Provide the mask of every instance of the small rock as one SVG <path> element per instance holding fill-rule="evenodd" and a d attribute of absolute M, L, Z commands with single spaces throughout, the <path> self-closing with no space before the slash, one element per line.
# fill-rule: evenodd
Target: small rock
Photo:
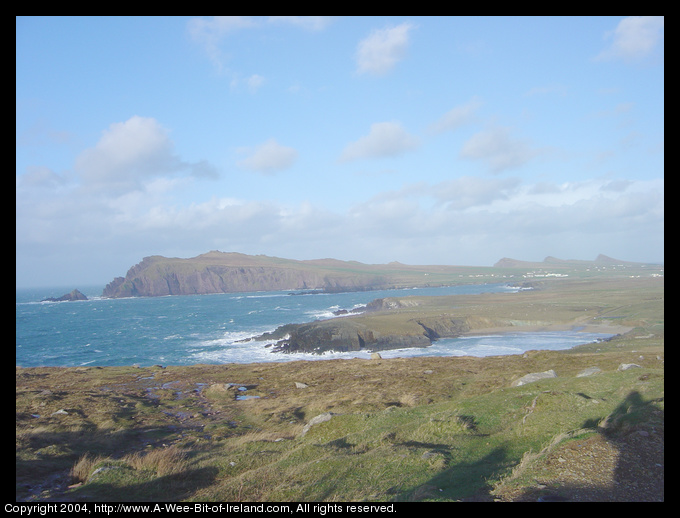
<path fill-rule="evenodd" d="M 589 367 L 585 369 L 578 373 L 576 377 L 585 377 L 593 375 L 602 372 L 602 370 L 598 367 Z"/>
<path fill-rule="evenodd" d="M 623 363 L 621 364 L 620 364 L 617 370 L 619 371 L 623 371 L 628 370 L 632 368 L 641 368 L 641 366 L 637 364 L 632 363 L 628 364 L 627 363 Z"/>
<path fill-rule="evenodd" d="M 541 379 L 552 378 L 556 378 L 557 376 L 554 370 L 550 369 L 550 370 L 542 372 L 536 373 L 531 373 L 526 375 L 519 379 L 514 381 L 511 386 L 515 387 L 541 380 Z"/>
<path fill-rule="evenodd" d="M 331 420 L 332 417 L 338 414 L 334 414 L 331 412 L 328 412 L 318 415 L 310 420 L 304 427 L 300 436 L 304 436 L 309 430 L 312 426 Z"/>
<path fill-rule="evenodd" d="M 304 389 L 309 387 L 307 384 L 299 382 L 295 382 L 295 384 L 296 388 L 300 389 Z"/>
<path fill-rule="evenodd" d="M 427 374 L 432 374 L 435 372 L 432 370 L 426 370 L 422 373 Z"/>
<path fill-rule="evenodd" d="M 68 412 L 63 409 L 59 409 L 61 410 L 56 411 L 51 414 L 52 416 L 57 415 L 68 415 Z"/>
<path fill-rule="evenodd" d="M 371 353 L 371 359 L 373 360 L 377 360 L 382 359 L 382 357 L 379 352 L 375 352 Z"/>

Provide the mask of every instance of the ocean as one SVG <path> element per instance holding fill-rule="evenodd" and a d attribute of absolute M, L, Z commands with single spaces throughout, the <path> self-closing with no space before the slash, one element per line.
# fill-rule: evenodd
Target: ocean
<path fill-rule="evenodd" d="M 240 293 L 143 298 L 105 299 L 100 297 L 103 287 L 79 288 L 90 300 L 66 302 L 40 302 L 43 298 L 60 296 L 72 289 L 30 289 L 16 291 L 16 365 L 24 367 L 49 366 L 116 366 L 136 364 L 140 366 L 274 362 L 344 358 L 370 358 L 369 352 L 329 353 L 324 355 L 275 353 L 262 342 L 248 339 L 288 323 L 299 323 L 334 317 L 334 311 L 359 307 L 377 298 L 410 295 L 443 295 L 517 291 L 504 284 L 482 284 L 434 288 L 371 291 L 327 294 L 316 292 L 291 295 L 292 291 Z M 443 339 L 424 349 L 415 348 L 381 351 L 382 358 L 424 356 L 484 356 L 518 354 L 531 349 L 560 350 L 605 338 L 611 335 L 573 331 L 521 333 Z"/>

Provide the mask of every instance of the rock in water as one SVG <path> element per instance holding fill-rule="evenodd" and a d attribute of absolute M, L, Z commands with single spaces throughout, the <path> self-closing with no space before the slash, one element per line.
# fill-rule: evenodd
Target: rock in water
<path fill-rule="evenodd" d="M 44 302 L 53 302 L 68 301 L 85 300 L 89 299 L 77 289 L 74 290 L 60 297 L 56 298 L 52 298 L 52 297 L 41 300 Z"/>

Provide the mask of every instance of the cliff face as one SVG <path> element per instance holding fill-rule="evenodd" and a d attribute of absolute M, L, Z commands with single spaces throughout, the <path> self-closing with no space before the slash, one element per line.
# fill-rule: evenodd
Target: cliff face
<path fill-rule="evenodd" d="M 287 260 L 270 257 L 216 252 L 212 252 L 190 259 L 180 259 L 157 256 L 147 257 L 128 271 L 126 277 L 117 277 L 105 287 L 103 296 L 108 298 L 200 294 L 257 291 L 267 291 L 305 289 L 344 290 L 365 289 L 386 286 L 388 281 L 382 276 L 366 270 L 366 264 L 337 262 L 332 264 Z"/>

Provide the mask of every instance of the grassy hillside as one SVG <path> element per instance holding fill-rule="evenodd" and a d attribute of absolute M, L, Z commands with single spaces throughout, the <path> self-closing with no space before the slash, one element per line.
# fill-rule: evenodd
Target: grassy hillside
<path fill-rule="evenodd" d="M 516 356 L 349 360 L 184 367 L 30 368 L 16 370 L 16 482 L 17 500 L 113 501 L 117 500 L 278 501 L 535 500 L 542 497 L 575 500 L 663 500 L 664 374 L 663 279 L 615 279 L 598 282 L 549 280 L 540 291 L 520 293 L 517 298 L 491 294 L 427 300 L 403 311 L 454 311 L 480 318 L 500 318 L 534 322 L 589 320 L 626 325 L 633 330 L 610 341 L 563 351 L 535 351 Z M 515 382 L 525 374 L 553 370 L 557 377 L 517 386 Z M 597 366 L 599 373 L 579 378 L 581 371 Z M 320 414 L 330 419 L 306 428 Z M 622 364 L 637 365 L 620 371 Z"/>

